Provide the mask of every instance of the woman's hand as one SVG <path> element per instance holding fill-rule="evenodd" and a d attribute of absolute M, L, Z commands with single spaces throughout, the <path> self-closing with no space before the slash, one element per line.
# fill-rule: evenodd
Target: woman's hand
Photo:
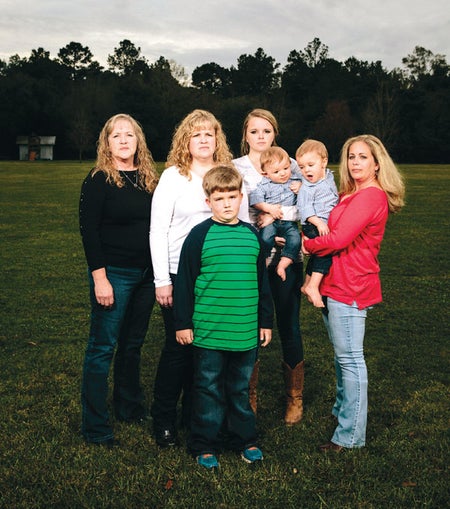
<path fill-rule="evenodd" d="M 266 206 L 268 210 L 267 211 L 273 218 L 274 219 L 282 219 L 283 217 L 283 212 L 280 204 L 266 204 Z"/>
<path fill-rule="evenodd" d="M 172 307 L 173 305 L 173 285 L 165 285 L 167 286 L 157 287 L 155 290 L 156 299 L 160 306 L 165 307 Z"/>
<path fill-rule="evenodd" d="M 114 293 L 113 288 L 106 275 L 106 268 L 101 268 L 91 272 L 93 278 L 94 284 L 94 292 L 97 303 L 102 306 L 106 308 L 110 308 L 114 303 Z"/>
<path fill-rule="evenodd" d="M 274 218 L 268 213 L 262 212 L 260 212 L 257 219 L 257 226 L 260 228 L 266 227 L 274 222 Z"/>
<path fill-rule="evenodd" d="M 302 242 L 301 249 L 302 253 L 307 256 L 310 256 L 310 252 L 305 248 L 304 243 L 305 238 L 308 238 L 304 236 L 306 235 L 302 235 L 301 238 Z"/>
<path fill-rule="evenodd" d="M 282 248 L 284 247 L 286 243 L 286 239 L 283 237 L 279 237 L 277 235 L 274 239 L 275 245 Z"/>
<path fill-rule="evenodd" d="M 176 339 L 179 344 L 183 345 L 187 345 L 192 343 L 194 338 L 192 329 L 187 329 L 183 330 L 180 330 L 176 331 Z"/>

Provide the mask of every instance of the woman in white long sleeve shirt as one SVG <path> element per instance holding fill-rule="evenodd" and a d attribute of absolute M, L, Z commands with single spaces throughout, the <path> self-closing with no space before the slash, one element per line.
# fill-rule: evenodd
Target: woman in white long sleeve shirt
<path fill-rule="evenodd" d="M 283 354 L 283 372 L 285 385 L 286 403 L 285 421 L 287 425 L 292 425 L 301 421 L 303 414 L 304 356 L 299 317 L 300 309 L 300 288 L 302 284 L 303 270 L 303 263 L 301 252 L 297 261 L 288 267 L 285 281 L 281 280 L 275 271 L 279 253 L 279 249 L 273 257 L 273 262 L 268 266 L 271 289 L 276 312 L 277 323 Z M 235 159 L 233 163 L 243 177 L 246 192 L 249 193 L 254 190 L 263 177 L 260 161 L 261 154 L 270 147 L 276 144 L 276 138 L 278 134 L 278 123 L 272 112 L 262 109 L 255 109 L 249 113 L 244 121 L 241 146 L 242 157 Z M 257 407 L 257 387 L 259 367 L 257 360 L 250 383 L 250 402 L 255 412 Z M 251 207 L 250 212 L 252 223 L 256 226 L 261 222 L 256 210 Z M 299 168 L 295 160 L 291 159 L 291 173 L 299 173 Z M 296 207 L 283 207 L 283 218 L 288 219 L 296 219 L 287 215 L 292 212 L 287 209 Z M 270 215 L 265 214 L 265 220 L 271 221 Z"/>
<path fill-rule="evenodd" d="M 152 410 L 154 438 L 160 447 L 175 446 L 177 439 L 177 415 L 176 408 L 180 396 L 183 391 L 183 423 L 188 425 L 190 408 L 190 390 L 192 378 L 192 348 L 176 343 L 173 315 L 173 286 L 178 269 L 179 257 L 183 243 L 192 227 L 211 216 L 210 208 L 206 204 L 202 183 L 204 174 L 215 165 L 229 163 L 232 158 L 220 122 L 210 113 L 203 110 L 195 110 L 186 116 L 176 129 L 166 165 L 167 169 L 163 172 L 153 197 L 150 233 L 150 243 L 155 281 L 156 298 L 161 307 L 165 326 L 166 339 L 161 355 L 155 380 Z M 240 219 L 249 222 L 248 200 L 244 200 L 241 209 Z"/>

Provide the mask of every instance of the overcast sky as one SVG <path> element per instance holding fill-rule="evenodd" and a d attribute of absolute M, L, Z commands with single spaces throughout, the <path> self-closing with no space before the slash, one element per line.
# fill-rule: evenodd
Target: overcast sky
<path fill-rule="evenodd" d="M 238 57 L 243 54 L 254 54 L 259 46 L 283 67 L 291 50 L 302 50 L 317 36 L 329 49 L 329 56 L 342 62 L 351 56 L 371 62 L 380 60 L 387 70 L 402 66 L 402 58 L 413 52 L 415 46 L 422 46 L 436 54 L 443 54 L 450 61 L 450 12 L 448 0 L 172 0 L 0 0 L 0 59 L 7 60 L 14 54 L 29 58 L 32 49 L 43 47 L 54 59 L 60 49 L 73 41 L 89 47 L 95 59 L 106 68 L 106 60 L 123 39 L 128 39 L 141 49 L 141 53 L 151 64 L 161 56 L 175 60 L 190 75 L 195 67 L 213 61 L 225 67 L 236 65 Z"/>

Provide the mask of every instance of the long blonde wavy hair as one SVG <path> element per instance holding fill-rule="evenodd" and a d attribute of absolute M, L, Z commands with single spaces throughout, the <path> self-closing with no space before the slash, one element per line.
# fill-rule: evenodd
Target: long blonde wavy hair
<path fill-rule="evenodd" d="M 216 142 L 216 146 L 213 158 L 215 164 L 226 164 L 230 163 L 232 159 L 232 155 L 227 143 L 225 134 L 220 123 L 213 114 L 205 110 L 197 109 L 187 115 L 176 128 L 173 136 L 170 150 L 167 158 L 166 167 L 173 166 L 177 167 L 181 175 L 191 178 L 190 169 L 192 161 L 192 156 L 189 150 L 189 146 L 192 135 L 202 129 L 210 129 L 214 130 Z"/>
<path fill-rule="evenodd" d="M 375 135 L 363 134 L 348 139 L 344 144 L 341 153 L 341 157 L 339 170 L 340 174 L 340 192 L 344 194 L 351 194 L 355 192 L 356 188 L 355 183 L 349 172 L 348 165 L 348 156 L 351 145 L 356 142 L 364 142 L 369 148 L 375 160 L 379 167 L 375 176 L 380 186 L 387 196 L 388 200 L 389 212 L 394 213 L 399 212 L 404 205 L 405 188 L 402 176 L 383 144 Z"/>
<path fill-rule="evenodd" d="M 277 146 L 276 139 L 279 134 L 279 128 L 278 123 L 274 115 L 270 111 L 260 108 L 256 108 L 249 113 L 246 117 L 243 124 L 241 144 L 240 146 L 241 150 L 241 155 L 243 156 L 248 154 L 250 150 L 249 144 L 246 139 L 247 135 L 247 130 L 249 122 L 253 118 L 261 118 L 268 121 L 272 125 L 274 132 L 274 141 L 272 146 Z"/>
<path fill-rule="evenodd" d="M 100 171 L 105 172 L 107 182 L 120 188 L 125 185 L 123 178 L 120 173 L 110 149 L 108 138 L 114 128 L 115 124 L 118 120 L 126 120 L 131 124 L 137 140 L 137 148 L 134 157 L 134 164 L 138 172 L 139 185 L 149 193 L 153 192 L 158 182 L 158 175 L 156 171 L 155 164 L 150 151 L 147 146 L 144 133 L 141 126 L 134 118 L 127 114 L 121 113 L 113 116 L 107 120 L 100 133 L 97 144 L 97 159 L 92 175 Z"/>

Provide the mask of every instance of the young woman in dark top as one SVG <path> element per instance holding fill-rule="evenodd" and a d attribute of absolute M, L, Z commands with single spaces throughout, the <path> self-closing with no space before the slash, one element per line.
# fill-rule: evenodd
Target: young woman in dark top
<path fill-rule="evenodd" d="M 99 136 L 96 164 L 82 184 L 79 213 L 81 234 L 87 262 L 90 287 L 91 315 L 90 333 L 84 361 L 82 388 L 82 434 L 87 442 L 110 447 L 116 445 L 107 407 L 108 373 L 114 356 L 114 411 L 117 421 L 138 422 L 146 417 L 139 373 L 141 348 L 147 331 L 150 315 L 155 299 L 152 266 L 148 239 L 152 196 L 158 179 L 153 160 L 140 125 L 129 115 L 119 114 L 109 118 Z"/>

